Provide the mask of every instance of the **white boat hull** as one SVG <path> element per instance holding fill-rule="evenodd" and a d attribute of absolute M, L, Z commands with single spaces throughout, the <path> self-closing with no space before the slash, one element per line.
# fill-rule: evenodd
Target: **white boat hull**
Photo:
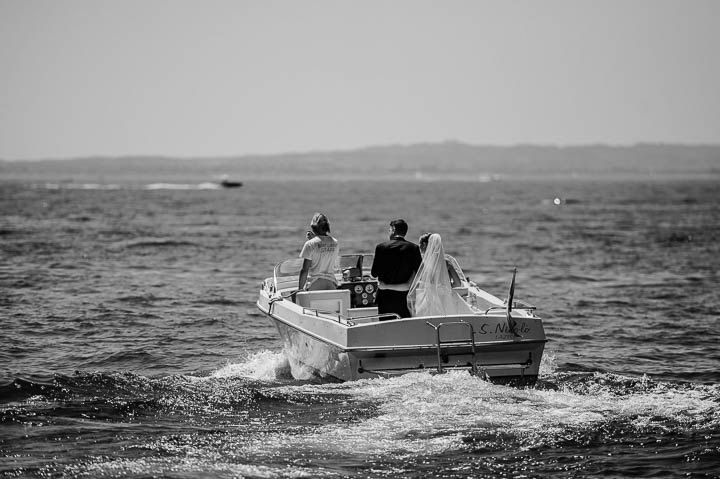
<path fill-rule="evenodd" d="M 522 385 L 532 385 L 537 378 L 546 339 L 541 319 L 530 312 L 515 318 L 518 337 L 508 327 L 507 319 L 501 311 L 456 316 L 424 317 L 365 322 L 301 307 L 286 299 L 273 298 L 261 291 L 257 307 L 272 319 L 284 343 L 285 353 L 294 369 L 330 381 L 348 381 L 366 378 L 383 377 L 425 370 L 436 372 L 451 369 L 466 369 L 482 375 L 492 381 Z"/>

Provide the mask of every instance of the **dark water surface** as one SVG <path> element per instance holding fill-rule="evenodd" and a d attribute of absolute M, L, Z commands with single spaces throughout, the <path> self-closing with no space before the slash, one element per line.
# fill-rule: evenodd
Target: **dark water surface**
<path fill-rule="evenodd" d="M 650 180 L 636 181 L 367 182 L 253 181 L 236 190 L 220 190 L 198 185 L 0 183 L 0 475 L 7 477 L 181 477 L 720 477 L 720 280 L 720 184 L 716 181 Z M 501 297 L 506 293 L 513 266 L 519 269 L 515 297 L 537 305 L 549 338 L 538 386 L 527 390 L 493 385 L 464 374 L 423 375 L 339 384 L 315 384 L 292 379 L 273 325 L 253 305 L 261 281 L 278 261 L 298 254 L 311 214 L 325 211 L 344 252 L 369 252 L 385 237 L 388 219 L 401 216 L 409 220 L 413 240 L 426 231 L 438 231 L 472 280 Z"/>

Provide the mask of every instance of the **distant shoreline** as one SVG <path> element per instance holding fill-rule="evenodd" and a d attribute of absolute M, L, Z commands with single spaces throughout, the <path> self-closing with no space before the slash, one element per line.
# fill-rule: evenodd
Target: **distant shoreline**
<path fill-rule="evenodd" d="M 402 146 L 380 146 L 354 150 L 232 157 L 176 158 L 156 156 L 105 157 L 43 160 L 0 160 L 0 176 L 4 181 L 105 182 L 131 182 L 135 181 L 196 183 L 219 180 L 224 175 L 233 180 L 244 181 L 251 179 L 306 180 L 318 179 L 355 180 L 363 179 L 421 181 L 468 181 L 483 182 L 549 178 L 585 179 L 674 178 L 717 178 L 720 174 L 720 145 L 683 145 L 641 144 L 630 146 L 593 145 L 583 146 L 475 146 L 456 142 L 433 143 Z"/>
<path fill-rule="evenodd" d="M 412 155 L 420 152 L 459 149 L 482 151 L 523 151 L 536 150 L 540 151 L 625 150 L 720 150 L 720 143 L 681 143 L 641 142 L 629 144 L 594 143 L 565 145 L 534 143 L 521 143 L 505 145 L 481 144 L 473 144 L 456 141 L 446 141 L 442 142 L 421 142 L 405 144 L 390 144 L 341 149 L 319 149 L 303 151 L 289 151 L 283 152 L 193 156 L 154 154 L 136 154 L 116 155 L 106 154 L 28 158 L 17 159 L 11 158 L 0 158 L 0 163 L 63 161 L 84 161 L 91 160 L 112 161 L 120 159 L 127 160 L 138 160 L 207 161 L 233 161 L 242 160 L 342 156 L 392 154 Z"/>

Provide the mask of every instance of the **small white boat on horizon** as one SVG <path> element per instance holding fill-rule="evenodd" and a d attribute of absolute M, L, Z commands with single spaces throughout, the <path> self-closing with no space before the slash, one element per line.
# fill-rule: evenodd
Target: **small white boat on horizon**
<path fill-rule="evenodd" d="M 296 292 L 303 259 L 299 258 L 286 260 L 275 266 L 273 275 L 262 282 L 256 306 L 273 321 L 284 343 L 284 350 L 296 379 L 307 379 L 312 376 L 328 381 L 347 381 L 367 378 L 386 377 L 420 371 L 442 372 L 456 369 L 467 370 L 494 382 L 518 385 L 533 385 L 537 379 L 546 340 L 542 319 L 535 315 L 535 307 L 513 300 L 514 276 L 508 299 L 504 301 L 480 288 L 466 277 L 456 260 L 450 255 L 445 256 L 454 290 L 471 308 L 473 314 L 465 314 L 401 318 L 393 314 L 379 314 L 375 301 L 378 280 L 370 276 L 373 255 L 354 254 L 341 256 L 341 271 L 336 272 L 339 289 Z"/>

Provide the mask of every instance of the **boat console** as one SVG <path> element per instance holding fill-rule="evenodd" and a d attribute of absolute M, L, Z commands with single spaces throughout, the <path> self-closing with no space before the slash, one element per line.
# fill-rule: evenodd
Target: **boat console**
<path fill-rule="evenodd" d="M 363 308 L 376 306 L 376 299 L 378 287 L 377 280 L 369 275 L 372 265 L 373 255 L 352 254 L 354 255 L 343 255 L 340 259 L 340 268 L 342 272 L 342 279 L 337 288 L 350 290 L 351 308 Z"/>

